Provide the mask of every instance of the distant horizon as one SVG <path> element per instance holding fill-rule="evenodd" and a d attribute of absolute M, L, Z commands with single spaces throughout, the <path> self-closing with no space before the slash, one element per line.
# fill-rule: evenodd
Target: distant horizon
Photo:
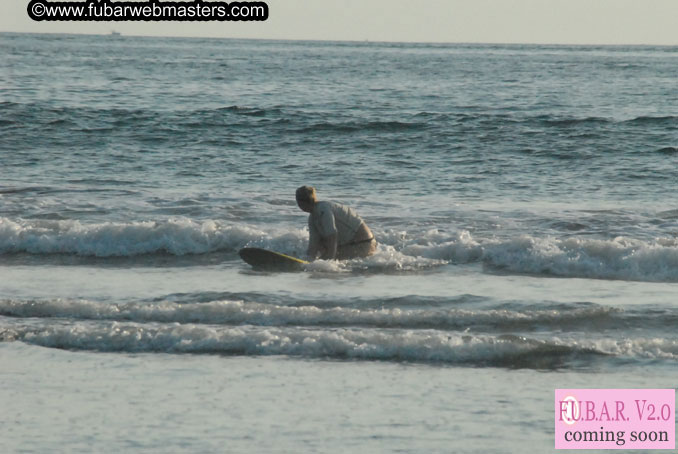
<path fill-rule="evenodd" d="M 493 44 L 587 46 L 678 46 L 678 0 L 536 0 L 428 0 L 422 4 L 408 0 L 346 0 L 342 2 L 319 2 L 315 0 L 265 0 L 268 10 L 266 20 L 240 21 L 147 21 L 143 20 L 99 21 L 34 21 L 28 14 L 28 0 L 20 1 L 6 1 L 0 19 L 0 29 L 7 33 L 107 34 L 113 29 L 125 36 L 181 38 L 210 38 L 305 41 L 446 44 Z"/>
<path fill-rule="evenodd" d="M 305 38 L 279 38 L 222 36 L 174 35 L 126 34 L 113 29 L 106 33 L 45 31 L 33 32 L 0 30 L 0 34 L 51 35 L 82 36 L 110 36 L 138 38 L 202 39 L 252 41 L 306 42 L 329 43 L 345 43 L 400 44 L 427 45 L 467 45 L 490 46 L 541 46 L 564 47 L 678 47 L 678 43 L 674 44 L 634 43 L 572 43 L 550 42 L 502 42 L 480 41 L 420 41 L 376 40 Z"/>

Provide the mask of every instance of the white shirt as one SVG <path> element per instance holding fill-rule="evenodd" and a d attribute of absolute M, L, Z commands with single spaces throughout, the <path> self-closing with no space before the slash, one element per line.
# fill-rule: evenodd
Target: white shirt
<path fill-rule="evenodd" d="M 316 202 L 308 220 L 311 244 L 318 244 L 320 238 L 326 238 L 337 233 L 337 245 L 342 246 L 352 242 L 363 221 L 351 208 L 332 202 Z"/>

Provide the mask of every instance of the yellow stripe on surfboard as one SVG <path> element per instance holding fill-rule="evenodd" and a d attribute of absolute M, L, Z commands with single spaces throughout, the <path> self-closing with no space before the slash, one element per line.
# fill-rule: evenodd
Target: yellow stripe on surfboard
<path fill-rule="evenodd" d="M 240 257 L 247 263 L 255 268 L 275 270 L 301 270 L 308 262 L 304 260 L 277 252 L 259 248 L 244 248 L 239 251 Z"/>

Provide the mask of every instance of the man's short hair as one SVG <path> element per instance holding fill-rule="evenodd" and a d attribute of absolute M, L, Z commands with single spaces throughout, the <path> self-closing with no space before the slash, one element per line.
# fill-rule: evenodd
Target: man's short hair
<path fill-rule="evenodd" d="M 316 189 L 311 186 L 301 186 L 296 191 L 296 198 L 297 202 L 315 203 L 317 201 L 316 196 Z"/>

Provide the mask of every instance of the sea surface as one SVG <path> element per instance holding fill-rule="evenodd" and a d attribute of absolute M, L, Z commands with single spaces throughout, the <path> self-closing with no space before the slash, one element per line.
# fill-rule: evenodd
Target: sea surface
<path fill-rule="evenodd" d="M 552 453 L 554 388 L 676 388 L 678 380 L 678 47 L 401 44 L 357 42 L 308 42 L 59 35 L 0 34 L 0 452 L 373 452 Z M 261 247 L 303 257 L 307 244 L 306 215 L 295 206 L 294 191 L 299 185 L 315 185 L 320 198 L 350 205 L 367 221 L 380 245 L 373 257 L 342 262 L 316 261 L 299 273 L 256 272 L 238 258 L 240 247 Z"/>

